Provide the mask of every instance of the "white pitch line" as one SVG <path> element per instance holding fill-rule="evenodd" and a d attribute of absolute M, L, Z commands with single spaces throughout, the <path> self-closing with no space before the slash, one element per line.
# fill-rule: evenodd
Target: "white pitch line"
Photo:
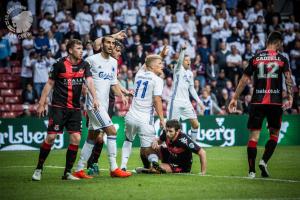
<path fill-rule="evenodd" d="M 212 175 L 208 174 L 203 176 L 204 175 L 199 174 L 185 173 L 174 173 L 172 175 L 192 176 L 207 177 L 221 178 L 232 179 L 238 179 L 255 180 L 270 181 L 279 182 L 298 183 L 300 183 L 300 180 L 281 179 L 269 178 L 256 178 L 252 179 L 247 177 L 239 176 L 230 176 Z M 37 166 L 19 166 L 15 165 L 13 166 L 6 166 L 0 167 L 0 169 L 16 168 L 33 168 Z M 49 165 L 44 166 L 47 168 L 62 169 L 66 168 L 62 166 Z M 108 171 L 110 170 L 101 168 L 98 170 L 103 171 Z M 130 170 L 128 171 L 135 172 L 135 170 L 134 170 Z"/>

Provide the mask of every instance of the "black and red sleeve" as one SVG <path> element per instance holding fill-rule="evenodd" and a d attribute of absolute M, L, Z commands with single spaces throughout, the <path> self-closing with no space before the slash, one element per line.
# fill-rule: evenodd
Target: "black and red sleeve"
<path fill-rule="evenodd" d="M 57 80 L 58 76 L 60 63 L 58 62 L 57 62 L 53 64 L 50 69 L 49 75 L 49 79 L 56 80 Z"/>
<path fill-rule="evenodd" d="M 91 67 L 89 63 L 87 61 L 86 63 L 85 67 L 86 65 L 85 70 L 85 77 L 91 77 L 92 76 Z"/>
<path fill-rule="evenodd" d="M 159 138 L 161 142 L 162 141 L 166 141 L 166 132 L 167 131 L 163 130 Z"/>

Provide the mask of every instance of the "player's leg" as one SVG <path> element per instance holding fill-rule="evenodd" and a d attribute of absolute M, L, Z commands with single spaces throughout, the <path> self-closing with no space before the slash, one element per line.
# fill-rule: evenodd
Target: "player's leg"
<path fill-rule="evenodd" d="M 259 168 L 261 169 L 261 173 L 262 177 L 269 177 L 269 173 L 267 169 L 267 163 L 273 154 L 277 145 L 279 133 L 281 125 L 282 109 L 280 106 L 267 106 L 269 107 L 269 111 L 267 114 L 267 119 L 270 136 L 270 138 L 265 145 L 265 150 L 261 160 L 259 164 Z"/>
<path fill-rule="evenodd" d="M 103 147 L 104 143 L 103 136 L 104 132 L 101 130 L 97 130 L 94 135 L 96 136 L 95 139 L 95 144 L 93 148 L 92 152 L 89 158 L 87 163 L 88 173 L 90 175 L 95 174 L 99 174 L 99 168 L 98 164 L 99 158 L 101 154 Z"/>
<path fill-rule="evenodd" d="M 189 102 L 187 103 L 185 103 L 184 106 L 181 111 L 181 119 L 184 120 L 188 119 L 190 120 L 191 128 L 191 137 L 194 142 L 196 142 L 196 140 L 199 130 L 199 124 L 196 113 L 191 103 Z"/>
<path fill-rule="evenodd" d="M 199 130 L 199 124 L 198 120 L 194 118 L 195 119 L 190 119 L 191 129 L 191 137 L 194 142 L 196 142 L 197 137 Z"/>
<path fill-rule="evenodd" d="M 64 112 L 59 108 L 50 107 L 49 114 L 49 121 L 47 131 L 47 135 L 43 143 L 41 144 L 40 149 L 39 157 L 37 166 L 32 177 L 32 180 L 36 180 L 37 181 L 41 180 L 41 176 L 43 168 L 44 163 L 48 156 L 51 150 L 51 148 L 54 143 L 55 139 L 57 135 L 63 132 L 64 124 Z"/>
<path fill-rule="evenodd" d="M 78 180 L 80 179 L 76 177 L 71 174 L 71 171 L 75 162 L 81 137 L 81 132 L 82 122 L 81 111 L 79 110 L 70 110 L 66 113 L 68 114 L 67 120 L 65 126 L 70 136 L 70 140 L 68 149 L 66 155 L 66 163 L 65 167 L 64 174 L 62 177 L 63 180 Z"/>
<path fill-rule="evenodd" d="M 247 147 L 248 164 L 249 168 L 249 175 L 248 173 L 249 178 L 254 178 L 256 173 L 255 166 L 255 162 L 257 154 L 257 144 L 262 125 L 265 115 L 265 113 L 262 106 L 260 105 L 253 105 L 252 103 L 249 114 L 248 124 L 247 126 L 250 131 L 250 134 Z"/>
<path fill-rule="evenodd" d="M 125 139 L 122 148 L 122 154 L 121 169 L 125 171 L 126 171 L 127 167 L 128 160 L 130 156 L 132 149 L 132 143 L 134 139 L 138 128 L 138 124 L 132 119 L 129 118 L 131 117 L 126 116 L 125 121 Z"/>
<path fill-rule="evenodd" d="M 153 125 L 145 124 L 141 124 L 139 130 L 138 134 L 139 134 L 141 145 L 141 152 L 143 156 L 147 157 L 148 161 L 152 164 L 152 167 L 160 173 L 165 173 L 165 170 L 161 168 L 158 162 L 159 158 L 157 153 L 151 146 L 155 138 L 155 130 Z"/>

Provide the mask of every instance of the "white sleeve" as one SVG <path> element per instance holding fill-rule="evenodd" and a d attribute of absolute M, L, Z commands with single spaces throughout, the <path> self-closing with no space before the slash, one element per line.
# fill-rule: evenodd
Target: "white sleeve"
<path fill-rule="evenodd" d="M 154 90 L 153 95 L 156 96 L 162 96 L 163 86 L 163 80 L 161 78 L 157 78 L 157 80 L 154 86 Z"/>
<path fill-rule="evenodd" d="M 197 100 L 195 101 L 199 104 L 202 103 L 198 95 L 197 94 L 196 89 L 195 91 L 194 85 L 190 85 L 189 87 L 189 91 L 192 96 L 194 100 Z"/>
<path fill-rule="evenodd" d="M 179 71 L 181 68 L 183 61 L 185 53 L 186 50 L 181 50 L 179 57 L 179 58 L 175 67 L 174 70 L 175 73 Z"/>

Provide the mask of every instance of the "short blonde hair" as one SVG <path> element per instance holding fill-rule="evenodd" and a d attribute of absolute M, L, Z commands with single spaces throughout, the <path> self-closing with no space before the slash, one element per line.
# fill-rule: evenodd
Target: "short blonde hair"
<path fill-rule="evenodd" d="M 154 54 L 152 55 L 148 55 L 145 60 L 145 63 L 146 67 L 151 67 L 153 61 L 157 60 L 159 60 L 157 59 L 162 60 L 162 57 L 159 55 Z"/>

